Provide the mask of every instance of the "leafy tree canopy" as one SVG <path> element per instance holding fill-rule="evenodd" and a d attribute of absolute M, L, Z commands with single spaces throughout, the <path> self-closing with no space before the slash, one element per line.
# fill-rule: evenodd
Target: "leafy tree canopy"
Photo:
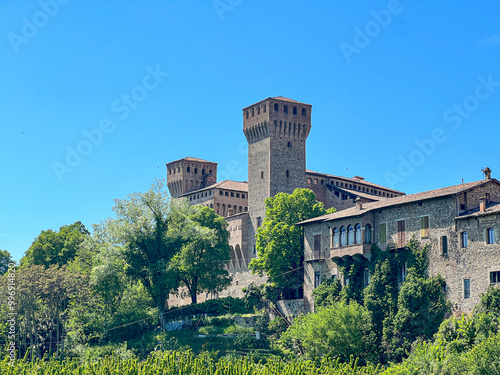
<path fill-rule="evenodd" d="M 351 355 L 359 358 L 365 362 L 372 360 L 372 355 L 375 351 L 373 347 L 374 343 L 374 336 L 370 333 L 371 329 L 367 310 L 362 306 L 354 302 L 347 304 L 340 302 L 336 302 L 325 308 L 320 308 L 318 312 L 297 318 L 283 335 L 281 341 L 283 345 L 297 354 L 301 351 L 310 359 L 326 357 L 337 358 L 344 362 L 348 362 Z"/>
<path fill-rule="evenodd" d="M 58 231 L 48 230 L 42 231 L 40 235 L 36 238 L 21 261 L 21 266 L 38 265 L 42 265 L 48 268 L 52 265 L 63 265 L 67 264 L 74 259 L 81 244 L 90 233 L 80 221 L 68 225 L 62 226 Z"/>
<path fill-rule="evenodd" d="M 249 267 L 255 273 L 261 275 L 265 273 L 268 277 L 268 283 L 282 291 L 293 289 L 297 290 L 303 283 L 302 259 L 303 255 L 303 228 L 294 224 L 305 220 L 322 215 L 327 213 L 322 202 L 316 202 L 314 193 L 308 189 L 296 189 L 292 194 L 280 193 L 273 197 L 265 199 L 266 215 L 262 226 L 258 229 L 256 239 L 256 248 L 258 257 L 251 261 Z"/>
<path fill-rule="evenodd" d="M 230 261 L 229 232 L 226 230 L 228 225 L 224 218 L 216 214 L 214 210 L 208 207 L 196 206 L 192 206 L 188 222 L 193 228 L 190 232 L 192 235 L 173 258 L 171 264 L 172 269 L 176 272 L 177 276 L 183 285 L 187 287 L 193 303 L 197 303 L 197 293 L 202 292 L 217 292 L 222 290 L 229 285 L 232 280 L 224 266 Z"/>

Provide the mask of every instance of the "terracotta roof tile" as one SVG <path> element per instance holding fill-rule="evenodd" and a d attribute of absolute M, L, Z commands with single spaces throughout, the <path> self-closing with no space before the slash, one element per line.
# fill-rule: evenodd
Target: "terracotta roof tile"
<path fill-rule="evenodd" d="M 484 212 L 480 212 L 478 208 L 469 211 L 455 218 L 456 219 L 461 219 L 473 217 L 484 216 L 493 214 L 498 213 L 500 213 L 500 203 L 493 202 L 492 204 L 488 206 Z"/>
<path fill-rule="evenodd" d="M 488 183 L 496 183 L 500 185 L 499 181 L 495 179 L 484 180 L 461 184 L 419 193 L 386 199 L 381 200 L 377 202 L 372 202 L 364 204 L 361 211 L 357 207 L 353 207 L 330 214 L 314 218 L 298 223 L 301 224 L 318 221 L 326 221 L 364 214 L 371 211 L 394 206 L 431 199 L 448 196 L 463 192 Z"/>
<path fill-rule="evenodd" d="M 206 163 L 217 164 L 217 163 L 194 157 L 186 157 L 184 158 L 183 158 L 167 163 L 167 165 L 181 161 L 186 161 L 199 162 Z"/>
<path fill-rule="evenodd" d="M 248 192 L 248 182 L 244 181 L 242 182 L 230 180 L 224 180 L 222 181 L 217 183 L 201 189 L 191 191 L 180 196 L 186 196 L 199 192 L 216 188 L 231 190 L 239 191 Z"/>
<path fill-rule="evenodd" d="M 353 183 L 369 185 L 369 186 L 373 186 L 375 188 L 382 189 L 393 192 L 399 194 L 406 194 L 403 192 L 392 189 L 379 185 L 369 182 L 363 179 L 355 178 L 344 177 L 323 173 L 317 172 L 310 170 L 306 170 L 306 174 L 316 174 L 314 175 L 324 176 L 328 178 L 332 178 L 346 180 Z"/>

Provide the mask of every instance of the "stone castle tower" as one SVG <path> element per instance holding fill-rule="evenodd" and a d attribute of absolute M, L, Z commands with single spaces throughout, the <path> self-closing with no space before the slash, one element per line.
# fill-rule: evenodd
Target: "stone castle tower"
<path fill-rule="evenodd" d="M 212 162 L 197 158 L 188 157 L 167 163 L 167 185 L 171 195 L 174 198 L 178 198 L 186 193 L 210 186 L 217 182 L 217 163 Z"/>
<path fill-rule="evenodd" d="M 265 216 L 265 199 L 273 196 L 280 192 L 291 193 L 297 188 L 305 188 L 307 184 L 306 177 L 306 140 L 311 129 L 311 105 L 303 103 L 283 97 L 270 97 L 243 109 L 243 130 L 248 143 L 248 210 L 250 215 L 248 233 L 249 238 L 248 251 L 254 254 L 247 254 L 255 257 L 255 235 Z"/>

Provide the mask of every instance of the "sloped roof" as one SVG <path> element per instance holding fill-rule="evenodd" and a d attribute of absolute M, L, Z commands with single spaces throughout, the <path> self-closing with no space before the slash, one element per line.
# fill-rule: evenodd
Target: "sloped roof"
<path fill-rule="evenodd" d="M 465 213 L 455 218 L 456 219 L 461 219 L 473 217 L 492 215 L 493 214 L 500 213 L 500 203 L 494 202 L 491 204 L 487 206 L 484 212 L 480 212 L 478 207 Z"/>
<path fill-rule="evenodd" d="M 339 176 L 323 173 L 310 170 L 306 170 L 306 174 L 315 174 L 319 176 L 324 176 L 328 178 L 332 178 L 346 180 L 353 183 L 369 185 L 375 188 L 382 189 L 393 192 L 399 194 L 406 194 L 403 192 L 399 191 L 379 185 L 370 182 L 363 179 L 356 178 L 352 178 Z M 346 189 L 349 190 L 354 190 L 352 189 Z"/>
<path fill-rule="evenodd" d="M 414 194 L 385 199 L 375 202 L 365 203 L 361 210 L 356 207 L 349 208 L 344 210 L 310 219 L 299 223 L 301 225 L 311 222 L 322 221 L 326 221 L 353 216 L 358 216 L 374 210 L 425 200 L 449 196 L 467 191 L 474 188 L 490 183 L 496 183 L 500 185 L 499 181 L 495 179 L 491 179 L 489 180 L 483 180 L 446 187 Z"/>
<path fill-rule="evenodd" d="M 230 190 L 246 192 L 248 192 L 248 182 L 244 181 L 243 182 L 230 180 L 224 180 L 222 181 L 217 183 L 200 189 L 191 191 L 186 193 L 180 196 L 185 196 L 199 192 L 216 188 Z"/>
<path fill-rule="evenodd" d="M 176 162 L 183 161 L 199 162 L 206 163 L 217 164 L 217 163 L 194 157 L 187 157 L 172 161 L 166 164 L 168 165 Z"/>

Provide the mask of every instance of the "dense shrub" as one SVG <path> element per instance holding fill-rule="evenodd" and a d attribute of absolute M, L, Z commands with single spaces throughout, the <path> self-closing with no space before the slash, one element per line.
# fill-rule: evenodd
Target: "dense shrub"
<path fill-rule="evenodd" d="M 168 321 L 179 320 L 191 317 L 194 315 L 205 314 L 216 316 L 230 314 L 241 314 L 252 313 L 254 310 L 252 305 L 247 303 L 241 298 L 226 297 L 218 299 L 209 300 L 202 303 L 187 305 L 189 306 L 173 307 L 166 311 L 166 317 Z"/>

